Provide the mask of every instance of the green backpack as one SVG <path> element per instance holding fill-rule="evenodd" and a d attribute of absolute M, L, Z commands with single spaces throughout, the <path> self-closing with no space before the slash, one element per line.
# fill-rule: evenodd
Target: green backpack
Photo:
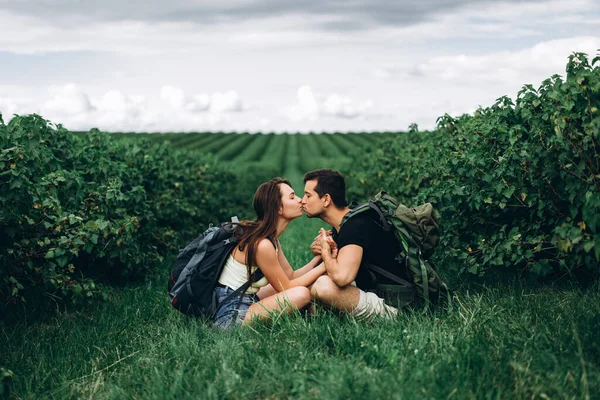
<path fill-rule="evenodd" d="M 398 269 L 405 267 L 412 282 L 407 281 L 375 265 L 367 264 L 367 268 L 392 280 L 406 290 L 397 290 L 398 295 L 407 297 L 406 304 L 412 301 L 415 292 L 424 299 L 426 308 L 432 301 L 447 300 L 450 304 L 450 292 L 447 285 L 441 278 L 430 261 L 428 261 L 439 242 L 440 236 L 440 229 L 437 216 L 430 202 L 414 208 L 407 207 L 382 190 L 369 202 L 352 208 L 344 217 L 340 226 L 355 215 L 372 209 L 378 214 L 378 220 L 374 221 L 386 231 L 393 231 L 403 250 L 396 258 L 398 262 Z"/>

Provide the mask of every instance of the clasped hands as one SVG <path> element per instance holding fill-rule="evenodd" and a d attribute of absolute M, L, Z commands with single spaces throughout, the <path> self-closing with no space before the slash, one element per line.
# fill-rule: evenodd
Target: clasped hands
<path fill-rule="evenodd" d="M 322 256 L 325 254 L 327 254 L 334 258 L 337 258 L 338 250 L 337 245 L 333 239 L 331 230 L 327 231 L 321 227 L 318 235 L 316 236 L 313 242 L 310 247 L 312 253 L 316 256 Z"/>

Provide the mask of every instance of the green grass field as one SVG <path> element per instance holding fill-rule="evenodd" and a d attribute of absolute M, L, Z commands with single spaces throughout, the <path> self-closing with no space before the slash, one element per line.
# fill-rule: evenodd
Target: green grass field
<path fill-rule="evenodd" d="M 14 372 L 12 395 L 17 399 L 63 398 L 126 399 L 298 398 L 317 399 L 474 398 L 597 398 L 600 391 L 600 345 L 597 333 L 600 329 L 600 291 L 597 286 L 583 293 L 575 289 L 501 287 L 458 290 L 452 310 L 423 315 L 419 310 L 402 313 L 397 321 L 383 321 L 373 324 L 359 323 L 318 308 L 315 317 L 278 316 L 271 322 L 261 323 L 227 332 L 216 331 L 199 321 L 184 317 L 171 309 L 166 297 L 166 276 L 170 265 L 165 263 L 163 277 L 145 285 L 114 289 L 109 300 L 96 308 L 73 310 L 31 325 L 24 323 L 1 327 L 0 363 Z M 309 259 L 308 246 L 321 222 L 304 218 L 293 222 L 281 239 L 290 263 L 298 267 Z"/>

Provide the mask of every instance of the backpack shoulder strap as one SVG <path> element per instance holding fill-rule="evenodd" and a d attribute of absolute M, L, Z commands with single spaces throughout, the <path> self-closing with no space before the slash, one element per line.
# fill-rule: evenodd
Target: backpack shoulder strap
<path fill-rule="evenodd" d="M 235 296 L 239 296 L 238 309 L 241 304 L 243 294 L 245 293 L 252 284 L 254 282 L 261 279 L 265 276 L 260 269 L 257 269 L 251 276 L 249 280 L 241 286 L 239 287 L 231 293 L 224 299 L 220 302 L 219 306 L 214 310 L 213 317 L 222 306 L 224 304 L 229 300 L 235 297 Z"/>
<path fill-rule="evenodd" d="M 391 225 L 382 211 L 375 203 L 375 202 L 371 200 L 367 203 L 358 206 L 350 210 L 343 218 L 340 224 L 340 227 L 349 219 L 358 214 L 371 210 L 375 211 L 378 216 L 378 220 L 374 221 L 386 231 L 388 231 L 391 229 Z"/>
<path fill-rule="evenodd" d="M 356 215 L 368 210 L 368 204 L 364 204 L 357 206 L 354 208 L 350 209 L 350 211 L 344 215 L 340 224 L 340 227 L 351 218 Z"/>
<path fill-rule="evenodd" d="M 274 239 L 271 235 L 267 237 L 268 240 L 269 238 L 269 240 L 273 245 L 277 253 L 278 250 L 278 246 L 276 245 L 280 242 L 279 241 Z"/>
<path fill-rule="evenodd" d="M 395 282 L 401 285 L 411 288 L 413 287 L 413 284 L 412 284 L 405 280 L 389 272 L 384 269 L 379 267 L 372 264 L 364 264 L 368 267 L 367 268 L 382 275 Z"/>

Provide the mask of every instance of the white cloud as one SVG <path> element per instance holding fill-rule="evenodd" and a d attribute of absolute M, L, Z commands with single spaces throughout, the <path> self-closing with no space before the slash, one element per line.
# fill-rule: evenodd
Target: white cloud
<path fill-rule="evenodd" d="M 185 105 L 185 110 L 192 112 L 199 112 L 206 111 L 210 108 L 211 100 L 209 94 L 198 94 L 193 96 L 192 96 L 191 100 Z"/>
<path fill-rule="evenodd" d="M 327 98 L 323 105 L 323 110 L 325 114 L 339 117 L 352 118 L 359 116 L 373 106 L 373 102 L 370 99 L 362 103 L 358 104 L 347 97 L 344 97 L 337 94 L 330 94 Z"/>
<path fill-rule="evenodd" d="M 310 86 L 300 86 L 297 91 L 297 105 L 289 108 L 288 115 L 291 120 L 301 120 L 303 119 L 314 120 L 318 117 L 319 111 L 319 106 L 316 98 Z"/>
<path fill-rule="evenodd" d="M 545 78 L 557 73 L 563 73 L 567 62 L 568 56 L 574 52 L 583 52 L 593 56 L 600 47 L 600 37 L 578 37 L 573 38 L 540 42 L 530 48 L 514 51 L 499 51 L 481 55 L 457 54 L 459 55 L 433 57 L 417 64 L 395 65 L 388 65 L 373 69 L 373 76 L 379 79 L 421 79 L 425 81 L 438 80 L 457 83 L 463 85 L 480 86 L 484 84 L 504 85 L 510 83 L 521 85 Z"/>
<path fill-rule="evenodd" d="M 186 97 L 184 91 L 180 88 L 169 85 L 166 85 L 161 88 L 160 95 L 162 99 L 166 101 L 166 102 L 171 108 L 179 110 L 185 107 L 187 102 Z"/>
<path fill-rule="evenodd" d="M 298 88 L 297 93 L 297 104 L 286 108 L 283 112 L 291 121 L 300 121 L 304 120 L 313 121 L 317 120 L 321 116 L 326 116 L 342 118 L 353 118 L 363 116 L 373 105 L 372 99 L 362 102 L 358 102 L 348 97 L 333 93 L 327 95 L 315 94 L 310 86 L 305 85 Z"/>
<path fill-rule="evenodd" d="M 50 87 L 47 91 L 50 95 L 49 99 L 42 102 L 41 111 L 37 111 L 30 103 L 23 103 L 17 106 L 16 113 L 23 115 L 38 112 L 45 118 L 57 124 L 61 124 L 71 130 L 88 130 L 95 127 L 108 131 L 143 131 L 151 129 L 159 121 L 155 112 L 149 105 L 145 97 L 138 95 L 127 95 L 118 90 L 109 90 L 97 98 L 88 95 L 84 87 L 73 83 Z"/>
<path fill-rule="evenodd" d="M 242 101 L 236 91 L 230 91 L 224 92 L 217 92 L 212 94 L 210 100 L 210 111 L 218 113 L 223 112 L 238 112 L 243 110 L 243 106 Z"/>
<path fill-rule="evenodd" d="M 99 101 L 93 103 L 95 106 L 95 110 L 87 115 L 89 119 L 87 123 L 80 125 L 79 129 L 89 129 L 92 125 L 100 128 L 104 130 L 116 131 L 125 130 L 143 130 L 147 127 L 153 126 L 156 122 L 155 114 L 149 107 L 144 96 L 137 95 L 127 95 L 117 90 L 110 90 L 103 95 Z"/>
<path fill-rule="evenodd" d="M 7 98 L 0 97 L 0 113 L 5 123 L 8 123 L 12 119 L 12 115 L 18 112 L 18 107 L 14 99 L 6 97 Z"/>
<path fill-rule="evenodd" d="M 196 113 L 198 112 L 209 111 L 213 113 L 234 112 L 239 112 L 244 110 L 243 102 L 237 92 L 232 90 L 224 92 L 216 92 L 210 95 L 203 93 L 191 96 L 187 96 L 182 88 L 169 85 L 165 85 L 161 89 L 160 97 L 164 100 L 171 109 L 180 111 Z"/>
<path fill-rule="evenodd" d="M 42 107 L 43 112 L 53 115 L 65 116 L 74 115 L 80 115 L 91 111 L 94 109 L 88 96 L 77 84 L 70 83 L 60 87 L 54 87 L 50 89 L 55 93 L 53 97 L 44 103 Z"/>
<path fill-rule="evenodd" d="M 110 111 L 118 111 L 136 108 L 137 107 L 145 102 L 145 97 L 138 95 L 129 96 L 122 93 L 118 90 L 111 90 L 106 92 L 98 104 L 98 108 L 101 110 Z"/>

